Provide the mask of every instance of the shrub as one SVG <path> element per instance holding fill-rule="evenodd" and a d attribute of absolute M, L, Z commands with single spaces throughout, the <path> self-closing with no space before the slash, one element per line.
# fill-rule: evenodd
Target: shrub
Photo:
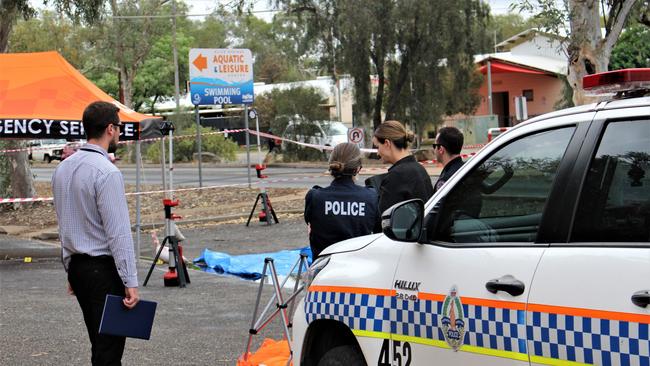
<path fill-rule="evenodd" d="M 236 154 L 238 147 L 236 143 L 228 139 L 221 134 L 204 135 L 215 131 L 203 126 L 202 131 L 201 142 L 202 152 L 206 152 L 213 153 L 221 159 L 227 161 L 232 161 L 236 159 Z M 173 144 L 174 152 L 174 162 L 192 161 L 194 153 L 198 152 L 196 138 L 175 139 Z M 155 163 L 160 163 L 160 142 L 154 142 L 146 150 L 146 159 Z M 179 135 L 187 135 L 196 136 L 196 131 L 195 127 L 188 127 L 181 130 Z M 164 148 L 168 149 L 168 140 Z"/>

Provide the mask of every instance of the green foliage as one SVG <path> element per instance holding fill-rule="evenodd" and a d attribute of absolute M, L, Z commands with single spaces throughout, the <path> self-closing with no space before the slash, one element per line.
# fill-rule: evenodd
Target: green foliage
<path fill-rule="evenodd" d="M 17 22 L 9 39 L 9 52 L 38 52 L 56 50 L 69 62 L 76 67 L 83 67 L 87 53 L 86 48 L 82 46 L 86 43 L 84 29 L 76 27 L 70 20 L 58 16 L 54 13 L 49 11 L 43 11 L 40 18 L 34 18 L 27 20 Z"/>
<path fill-rule="evenodd" d="M 290 118 L 297 115 L 308 121 L 324 120 L 329 118 L 327 110 L 318 105 L 325 103 L 325 99 L 316 89 L 308 87 L 299 87 L 288 89 L 275 89 L 268 93 L 257 97 L 254 104 L 256 108 L 261 121 L 266 121 L 260 127 L 262 128 L 268 126 L 278 135 L 283 132 Z"/>
<path fill-rule="evenodd" d="M 204 135 L 213 131 L 209 128 L 203 126 L 201 142 L 202 152 L 208 152 L 214 154 L 223 161 L 232 161 L 236 159 L 236 154 L 238 147 L 236 143 L 228 139 L 221 134 L 209 135 Z M 196 139 L 190 138 L 185 138 L 181 139 L 175 139 L 173 144 L 174 154 L 174 162 L 192 161 L 194 153 L 198 152 Z M 161 147 L 161 142 L 153 142 L 146 149 L 146 159 L 155 163 L 160 163 Z M 196 127 L 188 127 L 181 130 L 177 135 L 196 135 Z M 165 149 L 169 147 L 166 139 Z M 180 131 L 177 128 L 176 132 Z"/>
<path fill-rule="evenodd" d="M 305 28 L 304 38 L 310 42 L 315 54 L 322 55 L 322 63 L 329 73 L 349 72 L 354 77 L 357 120 L 367 124 L 371 118 L 374 127 L 381 123 L 384 111 L 386 119 L 399 119 L 420 126 L 438 120 L 442 114 L 471 110 L 477 106 L 477 98 L 450 101 L 460 95 L 475 92 L 473 55 L 486 47 L 485 31 L 487 24 L 489 9 L 485 3 L 477 0 L 447 1 L 430 1 L 408 0 L 397 2 L 390 0 L 284 0 L 279 3 L 289 11 L 300 9 L 299 21 Z M 378 78 L 378 88 L 371 87 L 369 77 L 375 73 Z M 450 88 L 441 88 L 445 74 L 454 76 L 444 81 Z"/>
<path fill-rule="evenodd" d="M 501 42 L 517 34 L 536 26 L 530 19 L 524 19 L 519 13 L 509 13 L 505 14 L 491 15 L 490 18 L 488 27 L 484 35 L 489 39 L 488 44 L 492 45 L 496 42 L 497 43 Z M 494 47 L 489 47 L 485 51 L 490 52 L 494 52 Z"/>
<path fill-rule="evenodd" d="M 153 45 L 151 50 L 139 70 L 134 81 L 134 87 L 133 108 L 137 110 L 155 112 L 154 105 L 161 97 L 169 96 L 174 94 L 174 67 L 171 35 L 162 35 Z M 194 40 L 191 36 L 187 36 L 181 32 L 177 32 L 177 38 L 179 73 L 179 81 L 180 85 L 185 85 L 189 75 L 188 54 Z"/>
<path fill-rule="evenodd" d="M 292 132 L 289 138 L 295 141 L 297 134 L 308 137 L 316 135 L 312 121 L 327 120 L 329 116 L 327 110 L 318 106 L 326 100 L 315 88 L 299 87 L 285 90 L 277 89 L 257 97 L 254 104 L 261 122 L 260 129 L 270 128 L 270 132 L 281 137 L 290 121 L 300 121 L 300 127 Z M 304 161 L 321 160 L 325 154 L 318 150 L 289 143 L 284 143 L 282 149 L 283 159 L 288 162 L 297 160 Z"/>
<path fill-rule="evenodd" d="M 609 70 L 615 70 L 627 68 L 643 68 L 650 67 L 650 30 L 647 26 L 640 24 L 635 24 L 625 29 L 616 45 L 613 49 L 609 65 Z"/>

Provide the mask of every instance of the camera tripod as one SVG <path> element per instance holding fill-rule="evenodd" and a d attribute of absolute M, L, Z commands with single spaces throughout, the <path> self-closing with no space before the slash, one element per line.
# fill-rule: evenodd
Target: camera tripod
<path fill-rule="evenodd" d="M 147 285 L 149 279 L 162 251 L 166 244 L 169 246 L 169 272 L 165 273 L 164 280 L 165 286 L 178 286 L 182 288 L 186 287 L 186 284 L 190 282 L 189 274 L 184 260 L 182 256 L 182 248 L 180 248 L 178 238 L 172 234 L 173 220 L 179 217 L 171 213 L 172 208 L 179 204 L 179 200 L 173 201 L 170 199 L 163 199 L 167 231 L 167 235 L 162 242 L 158 251 L 154 258 L 144 282 L 143 287 Z"/>

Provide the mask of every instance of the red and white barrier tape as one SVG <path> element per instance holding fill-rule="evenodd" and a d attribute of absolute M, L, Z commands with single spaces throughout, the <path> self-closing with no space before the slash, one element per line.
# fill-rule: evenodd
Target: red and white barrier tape
<path fill-rule="evenodd" d="M 244 186 L 249 184 L 247 182 L 245 183 L 237 183 L 222 185 L 218 185 L 203 187 L 183 188 L 171 190 L 160 190 L 140 192 L 132 192 L 124 194 L 127 196 L 132 196 L 152 194 L 159 194 L 169 192 L 182 192 L 203 190 L 228 187 Z M 292 178 L 288 178 L 268 180 L 259 180 L 251 183 L 251 185 L 258 185 L 262 184 L 286 182 L 297 181 L 322 177 L 325 174 L 318 174 L 320 175 L 315 175 Z M 39 202 L 52 201 L 54 197 L 34 197 L 32 198 L 10 198 L 0 199 L 0 204 L 7 203 L 16 203 Z"/>
<path fill-rule="evenodd" d="M 10 149 L 0 150 L 0 153 L 9 153 L 26 151 L 43 150 L 47 150 L 52 149 L 52 146 L 42 146 L 38 147 L 29 147 L 17 149 Z M 218 131 L 212 132 L 202 133 L 202 136 L 223 134 L 245 132 L 247 129 L 234 129 L 232 130 L 228 130 Z M 135 140 L 121 141 L 117 144 L 132 144 L 138 142 L 148 142 L 160 140 L 163 138 L 161 137 L 156 137 L 147 139 Z M 196 135 L 180 135 L 172 137 L 175 139 L 196 138 Z"/>
<path fill-rule="evenodd" d="M 246 129 L 234 129 L 230 130 L 225 130 L 212 132 L 202 133 L 202 136 L 244 132 L 248 131 L 250 134 L 273 139 L 284 141 L 295 144 L 320 150 L 326 150 L 330 151 L 333 150 L 333 146 L 320 145 L 301 142 L 262 132 L 257 132 L 256 130 Z M 52 149 L 52 146 L 48 146 L 42 147 L 29 147 L 17 149 L 10 149 L 0 150 L 0 153 L 12 153 L 16 152 Z M 120 141 L 119 144 L 132 144 L 138 142 L 147 142 L 156 141 L 161 139 L 164 137 L 155 137 L 146 139 L 138 140 Z M 486 144 L 476 144 L 474 145 L 467 145 L 463 146 L 463 149 L 467 149 L 482 148 Z M 193 134 L 191 135 L 179 135 L 171 137 L 174 139 L 179 139 L 194 138 L 197 136 Z M 377 153 L 377 149 L 369 148 L 360 148 L 361 152 L 366 153 Z"/>
<path fill-rule="evenodd" d="M 465 145 L 461 148 L 464 149 L 475 149 L 484 147 L 487 144 L 474 144 L 472 145 Z"/>

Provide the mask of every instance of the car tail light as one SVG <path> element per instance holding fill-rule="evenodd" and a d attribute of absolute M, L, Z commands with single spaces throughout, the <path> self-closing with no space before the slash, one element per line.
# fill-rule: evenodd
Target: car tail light
<path fill-rule="evenodd" d="M 650 68 L 634 68 L 632 69 L 625 69 L 612 71 L 589 75 L 583 77 L 583 88 L 591 94 L 596 95 L 609 94 L 613 94 L 637 90 L 650 89 Z"/>

